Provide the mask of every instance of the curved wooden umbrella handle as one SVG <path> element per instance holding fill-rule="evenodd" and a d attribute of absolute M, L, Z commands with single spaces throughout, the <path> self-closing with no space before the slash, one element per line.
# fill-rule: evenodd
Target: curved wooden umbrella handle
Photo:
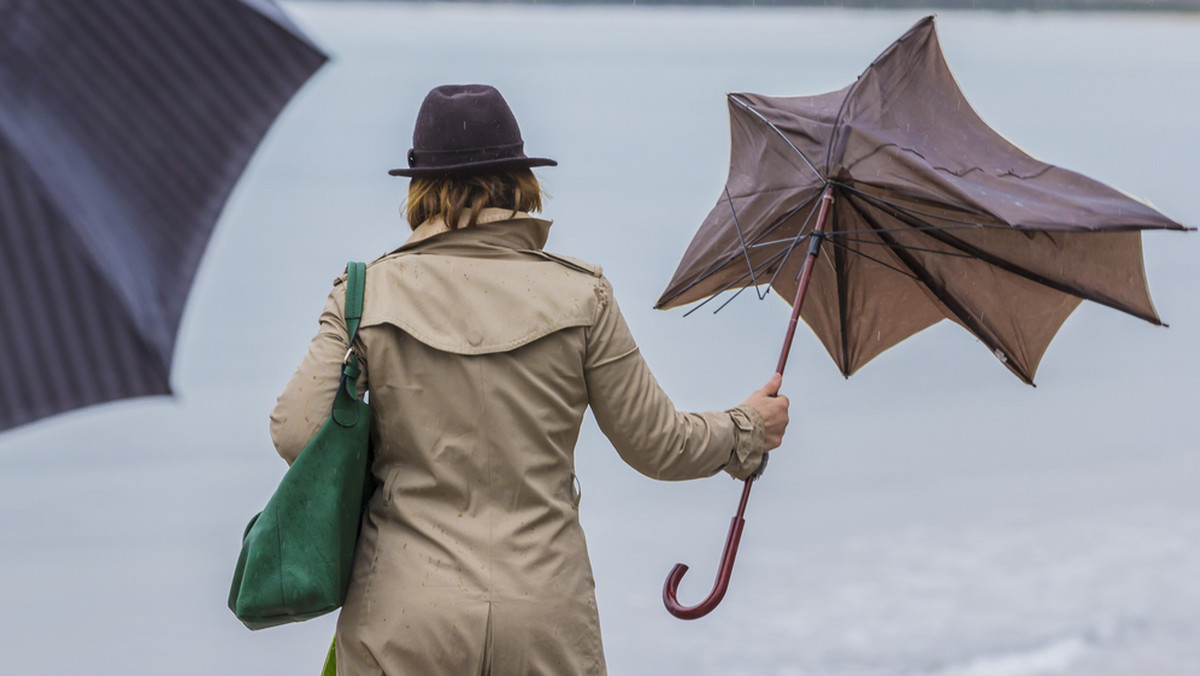
<path fill-rule="evenodd" d="M 677 618 L 687 620 L 697 619 L 710 613 L 722 600 L 727 590 L 745 522 L 743 516 L 752 485 L 757 475 L 749 477 L 745 482 L 737 513 L 731 522 L 714 586 L 712 590 L 705 599 L 695 606 L 684 606 L 677 600 L 677 588 L 688 568 L 686 564 L 678 563 L 673 567 L 664 584 L 663 591 L 663 602 L 669 613 Z"/>

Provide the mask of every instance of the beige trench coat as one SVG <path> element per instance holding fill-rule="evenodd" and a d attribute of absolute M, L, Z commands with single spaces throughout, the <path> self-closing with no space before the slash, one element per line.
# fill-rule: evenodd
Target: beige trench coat
<path fill-rule="evenodd" d="M 365 515 L 349 593 L 337 624 L 338 669 L 345 674 L 434 675 L 605 674 L 592 574 L 579 521 L 573 450 L 587 406 L 621 457 L 640 472 L 662 480 L 692 479 L 724 470 L 741 479 L 757 468 L 762 456 L 763 419 L 750 407 L 701 414 L 677 412 L 646 367 L 599 268 L 542 252 L 550 222 L 488 209 L 477 227 L 447 232 L 439 223 L 422 225 L 408 245 L 368 265 L 362 326 L 356 342 L 373 411 L 374 473 L 380 484 Z M 318 333 L 271 415 L 271 434 L 281 455 L 291 463 L 327 415 L 347 343 L 343 318 L 344 288 L 340 277 L 326 302 Z"/>

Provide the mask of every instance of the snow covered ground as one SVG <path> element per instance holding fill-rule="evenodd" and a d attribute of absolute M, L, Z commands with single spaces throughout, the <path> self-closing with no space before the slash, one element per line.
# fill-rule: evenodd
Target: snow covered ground
<path fill-rule="evenodd" d="M 174 376 L 178 397 L 102 406 L 0 435 L 0 661 L 6 674 L 316 673 L 332 630 L 332 618 L 251 634 L 224 607 L 241 531 L 284 470 L 266 435 L 266 414 L 306 346 L 331 279 L 349 259 L 374 258 L 405 237 L 397 209 L 407 184 L 384 173 L 404 161 L 417 105 L 429 87 L 446 82 L 489 82 L 499 87 L 515 110 L 531 153 L 557 158 L 561 166 L 539 172 L 550 190 L 551 249 L 601 263 L 656 375 L 682 408 L 725 408 L 765 381 L 775 362 L 788 308 L 774 297 L 760 303 L 747 294 L 717 315 L 649 310 L 695 229 L 719 195 L 729 157 L 725 91 L 807 95 L 842 87 L 922 15 L 913 11 L 288 3 L 290 12 L 334 57 L 275 126 L 230 203 L 203 266 L 183 326 Z M 1200 462 L 1196 406 L 1200 385 L 1199 236 L 1157 232 L 1144 240 L 1151 289 L 1169 330 L 1087 304 L 1068 321 L 1045 357 L 1035 389 L 1022 385 L 960 328 L 940 324 L 884 354 L 847 382 L 806 329 L 797 336 L 785 389 L 793 403 L 793 430 L 755 491 L 733 584 L 721 608 L 705 619 L 680 623 L 660 607 L 661 581 L 676 560 L 692 565 L 679 594 L 686 604 L 706 595 L 740 486 L 724 478 L 686 484 L 657 484 L 624 466 L 589 422 L 578 451 L 585 517 L 611 674 L 897 676 L 1184 675 L 1200 673 Z M 1092 176 L 1148 200 L 1184 224 L 1200 225 L 1195 158 L 1200 155 L 1200 21 L 1192 16 L 947 12 L 938 17 L 942 43 L 961 86 L 986 121 L 1036 156 Z"/>

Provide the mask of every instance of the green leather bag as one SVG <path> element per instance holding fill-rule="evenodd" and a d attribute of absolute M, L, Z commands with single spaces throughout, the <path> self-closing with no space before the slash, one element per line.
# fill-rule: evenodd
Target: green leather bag
<path fill-rule="evenodd" d="M 370 407 L 357 397 L 356 384 L 360 371 L 357 355 L 351 350 L 347 355 L 329 417 L 296 458 L 262 512 L 252 518 L 246 529 L 228 600 L 229 607 L 249 629 L 259 629 L 312 618 L 340 608 L 345 599 L 365 500 L 370 497 L 369 446 Z M 353 342 L 362 316 L 365 263 L 349 263 L 344 312 L 350 346 Z"/>

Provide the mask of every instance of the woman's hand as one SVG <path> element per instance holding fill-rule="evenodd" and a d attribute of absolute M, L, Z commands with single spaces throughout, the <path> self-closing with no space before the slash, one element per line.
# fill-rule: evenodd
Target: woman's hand
<path fill-rule="evenodd" d="M 782 382 L 781 374 L 775 373 L 763 387 L 755 391 L 742 404 L 751 406 L 757 410 L 763 418 L 765 428 L 764 451 L 769 451 L 779 446 L 789 421 L 788 414 L 788 397 L 777 395 Z"/>

